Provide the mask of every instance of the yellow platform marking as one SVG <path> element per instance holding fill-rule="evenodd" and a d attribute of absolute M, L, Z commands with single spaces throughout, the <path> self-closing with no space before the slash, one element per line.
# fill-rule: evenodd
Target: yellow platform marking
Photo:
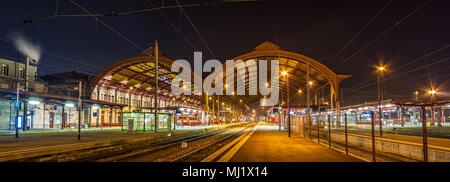
<path fill-rule="evenodd" d="M 201 161 L 202 162 L 210 162 L 212 161 L 225 151 L 232 146 L 237 142 L 240 140 L 249 133 L 250 129 L 247 129 L 245 130 L 246 132 L 234 140 L 218 150 L 206 158 Z"/>
<path fill-rule="evenodd" d="M 231 149 L 223 156 L 216 162 L 228 162 L 235 154 L 248 140 L 256 130 L 256 127 L 247 135 L 237 144 Z"/>

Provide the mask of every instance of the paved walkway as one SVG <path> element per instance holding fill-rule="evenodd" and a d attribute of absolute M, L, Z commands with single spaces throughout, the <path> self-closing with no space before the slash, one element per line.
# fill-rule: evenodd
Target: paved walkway
<path fill-rule="evenodd" d="M 363 162 L 363 161 L 349 156 L 345 156 L 343 153 L 330 149 L 327 147 L 310 141 L 299 137 L 288 138 L 287 133 L 283 131 L 279 132 L 277 126 L 258 126 L 257 129 L 249 139 L 230 160 L 230 162 Z"/>

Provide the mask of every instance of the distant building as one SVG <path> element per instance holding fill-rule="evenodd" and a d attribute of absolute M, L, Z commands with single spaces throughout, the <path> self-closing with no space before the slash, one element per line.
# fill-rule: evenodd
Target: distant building
<path fill-rule="evenodd" d="M 14 116 L 15 111 L 13 98 L 10 93 L 11 92 L 17 89 L 17 83 L 19 80 L 19 88 L 24 90 L 25 84 L 25 77 L 26 75 L 29 83 L 28 86 L 28 90 L 33 92 L 42 93 L 46 92 L 45 84 L 36 80 L 37 70 L 37 66 L 32 64 L 28 65 L 28 72 L 25 76 L 25 63 L 0 58 L 0 89 L 5 92 L 0 92 L 0 129 L 10 129 L 14 128 Z"/>
<path fill-rule="evenodd" d="M 16 89 L 17 85 L 16 84 L 19 79 L 20 85 L 20 87 L 23 88 L 25 84 L 24 85 L 25 77 L 25 64 L 23 63 L 5 59 L 1 58 L 0 59 L 0 88 L 9 89 Z M 44 92 L 44 85 L 41 83 L 35 83 L 37 74 L 37 66 L 29 63 L 28 68 L 27 78 L 29 82 L 29 90 L 31 90 L 37 92 Z"/>
<path fill-rule="evenodd" d="M 37 65 L 30 65 L 26 76 L 24 70 L 25 64 L 8 60 L 1 60 L 0 81 L 0 130 L 31 130 L 77 128 L 80 122 L 82 128 L 120 127 L 124 130 L 128 130 L 129 119 L 134 120 L 133 128 L 129 130 L 139 130 L 145 128 L 147 130 L 166 129 L 172 126 L 171 122 L 183 126 L 187 125 L 192 126 L 207 124 L 207 114 L 202 108 L 200 96 L 176 96 L 170 93 L 170 82 L 176 75 L 170 72 L 170 66 L 174 61 L 160 53 L 159 58 L 159 69 L 162 74 L 158 87 L 158 102 L 160 115 L 157 122 L 153 116 L 155 101 L 153 87 L 155 82 L 154 71 L 154 58 L 152 54 L 152 49 L 148 49 L 141 56 L 124 60 L 110 66 L 95 76 L 74 71 L 50 74 L 38 77 L 36 76 Z M 78 98 L 80 92 L 79 85 L 80 80 L 82 82 L 81 99 Z M 25 78 L 27 78 L 28 87 L 24 90 Z M 15 90 L 19 84 L 19 93 Z M 181 112 L 176 112 L 179 107 Z"/>
<path fill-rule="evenodd" d="M 60 73 L 50 74 L 39 77 L 41 80 L 45 81 L 46 84 L 48 88 L 48 94 L 54 94 L 64 96 L 78 97 L 78 93 L 79 81 L 83 82 L 82 83 L 83 96 L 86 96 L 86 91 L 89 86 L 90 82 L 94 79 L 95 76 L 82 73 L 74 71 L 69 71 L 71 72 L 66 72 Z"/>

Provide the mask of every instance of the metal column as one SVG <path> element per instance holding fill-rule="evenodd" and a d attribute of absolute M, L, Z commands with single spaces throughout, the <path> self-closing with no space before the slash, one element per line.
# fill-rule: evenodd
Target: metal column
<path fill-rule="evenodd" d="M 375 120 L 374 113 L 375 112 L 371 111 L 371 132 L 372 148 L 372 156 L 373 162 L 376 162 L 376 152 L 375 135 L 375 129 L 374 131 L 375 124 Z"/>
<path fill-rule="evenodd" d="M 158 47 L 158 43 L 159 42 L 155 41 L 154 58 L 155 56 L 155 74 L 154 72 L 155 78 L 155 101 L 154 105 L 155 109 L 155 132 L 159 131 L 158 130 L 158 106 L 159 108 L 158 101 L 158 82 L 159 68 Z"/>
<path fill-rule="evenodd" d="M 79 85 L 78 89 L 79 93 L 78 102 L 78 116 L 79 114 L 78 123 L 78 140 L 82 139 L 81 138 L 81 120 L 82 104 L 81 98 L 82 90 L 82 81 L 79 81 Z"/>
<path fill-rule="evenodd" d="M 344 123 L 345 127 L 345 150 L 347 156 L 348 154 L 348 136 L 347 121 L 347 113 L 344 113 L 344 119 L 345 125 Z"/>
<path fill-rule="evenodd" d="M 426 111 L 424 106 L 422 106 L 422 124 L 423 140 L 423 156 L 424 162 L 428 162 L 428 150 L 427 137 L 427 133 L 426 118 L 425 111 Z"/>

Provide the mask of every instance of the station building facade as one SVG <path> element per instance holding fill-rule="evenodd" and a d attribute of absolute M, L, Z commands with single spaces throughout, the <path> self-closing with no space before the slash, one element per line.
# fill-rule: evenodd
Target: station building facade
<path fill-rule="evenodd" d="M 0 130 L 6 130 L 14 128 L 15 109 L 14 100 L 14 96 L 8 93 L 15 91 L 17 87 L 24 89 L 25 85 L 25 78 L 31 82 L 27 86 L 27 90 L 35 92 L 46 92 L 45 88 L 45 84 L 36 80 L 37 72 L 37 65 L 30 64 L 27 66 L 23 63 L 12 60 L 0 58 L 0 122 Z"/>
<path fill-rule="evenodd" d="M 0 59 L 1 70 L 0 77 L 0 130 L 13 130 L 17 128 L 25 130 L 44 129 L 54 129 L 77 128 L 80 120 L 82 128 L 106 128 L 121 127 L 127 129 L 129 119 L 133 119 L 136 123 L 135 128 L 144 128 L 137 126 L 146 123 L 149 130 L 154 129 L 154 92 L 153 92 L 155 76 L 153 75 L 154 69 L 154 62 L 153 49 L 149 48 L 138 57 L 124 60 L 112 65 L 97 75 L 92 75 L 75 72 L 69 72 L 53 74 L 37 77 L 37 65 L 28 65 L 28 79 L 24 80 L 23 71 L 25 64 L 18 61 Z M 164 129 L 170 127 L 190 125 L 190 126 L 210 124 L 208 112 L 202 107 L 201 96 L 175 96 L 170 93 L 170 82 L 176 75 L 170 72 L 170 67 L 173 60 L 160 53 L 159 62 L 160 79 L 158 95 L 159 115 L 160 113 L 158 128 Z M 141 116 L 148 116 L 141 121 Z M 18 94 L 20 102 L 16 102 Z M 78 103 L 82 103 L 80 111 Z M 15 122 L 19 119 L 23 122 Z M 26 82 L 28 87 L 24 88 Z"/>

